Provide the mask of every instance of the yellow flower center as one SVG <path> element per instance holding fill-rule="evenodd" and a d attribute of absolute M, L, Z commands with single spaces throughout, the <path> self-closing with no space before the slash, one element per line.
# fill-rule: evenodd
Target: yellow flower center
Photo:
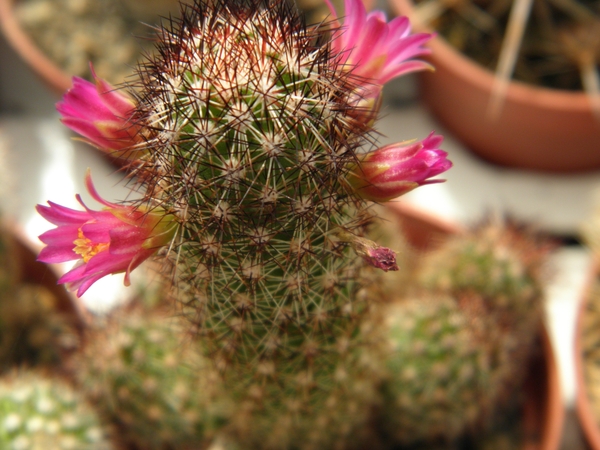
<path fill-rule="evenodd" d="M 78 231 L 78 238 L 72 242 L 76 245 L 73 250 L 76 254 L 78 254 L 82 257 L 84 262 L 86 263 L 94 256 L 98 253 L 108 249 L 110 243 L 99 243 L 93 244 L 91 240 L 85 237 L 81 228 Z"/>

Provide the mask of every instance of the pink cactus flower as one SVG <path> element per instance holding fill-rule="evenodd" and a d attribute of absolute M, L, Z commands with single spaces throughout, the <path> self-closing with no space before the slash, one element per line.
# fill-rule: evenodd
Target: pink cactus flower
<path fill-rule="evenodd" d="M 363 100 L 360 106 L 378 109 L 378 98 L 384 84 L 396 77 L 409 73 L 433 68 L 427 63 L 414 58 L 431 53 L 429 49 L 422 46 L 434 35 L 427 33 L 411 34 L 411 26 L 407 17 L 396 17 L 388 23 L 385 13 L 381 11 L 367 12 L 361 0 L 345 0 L 345 19 L 343 25 L 339 24 L 338 16 L 330 0 L 326 0 L 337 27 L 332 36 L 332 51 L 339 56 L 339 61 L 347 71 L 351 71 L 361 87 L 360 96 Z"/>
<path fill-rule="evenodd" d="M 352 167 L 348 176 L 348 180 L 358 195 L 368 200 L 383 202 L 400 196 L 422 185 L 437 183 L 445 181 L 440 179 L 430 179 L 452 168 L 452 164 L 446 157 L 448 153 L 438 148 L 444 137 L 431 133 L 427 138 L 420 142 L 407 142 L 389 145 L 372 152 L 359 156 L 358 164 Z"/>
<path fill-rule="evenodd" d="M 98 212 L 88 208 L 77 194 L 77 199 L 85 211 L 74 210 L 48 201 L 49 206 L 37 205 L 36 209 L 43 217 L 57 227 L 42 234 L 39 238 L 46 245 L 39 254 L 38 260 L 47 263 L 56 263 L 77 260 L 75 266 L 57 281 L 61 284 L 65 284 L 69 290 L 77 290 L 77 296 L 83 295 L 88 288 L 99 279 L 110 274 L 125 273 L 124 285 L 130 285 L 130 272 L 155 253 L 159 248 L 168 245 L 172 240 L 178 228 L 174 216 L 158 208 L 150 210 L 114 204 L 102 199 L 92 184 L 91 177 L 88 170 L 86 177 L 86 186 L 93 198 L 106 207 Z"/>
<path fill-rule="evenodd" d="M 121 151 L 127 149 L 132 149 L 140 140 L 138 133 L 139 128 L 131 119 L 135 104 L 129 96 L 117 90 L 108 83 L 97 76 L 92 67 L 92 73 L 95 83 L 73 76 L 73 87 L 66 92 L 61 102 L 56 105 L 58 111 L 61 115 L 63 123 L 77 133 L 83 136 L 87 142 L 107 152 Z"/>

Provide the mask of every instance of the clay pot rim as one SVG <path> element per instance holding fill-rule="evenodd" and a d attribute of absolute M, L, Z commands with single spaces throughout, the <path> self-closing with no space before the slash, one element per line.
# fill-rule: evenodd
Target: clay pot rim
<path fill-rule="evenodd" d="M 21 57 L 52 90 L 59 94 L 61 94 L 71 87 L 71 76 L 61 69 L 49 58 L 45 55 L 29 36 L 20 25 L 19 21 L 14 12 L 14 4 L 16 0 L 0 0 L 0 26 L 7 40 Z"/>
<path fill-rule="evenodd" d="M 600 269 L 600 258 L 593 258 L 587 277 L 577 317 L 575 340 L 575 365 L 576 387 L 575 409 L 584 435 L 588 445 L 593 449 L 600 449 L 600 426 L 593 412 L 591 404 L 587 394 L 583 355 L 582 334 L 583 318 L 589 298 L 589 293 L 595 281 L 597 274 Z"/>
<path fill-rule="evenodd" d="M 511 80 L 506 95 L 506 101 L 522 104 L 522 103 L 533 104 L 545 109 L 549 108 L 566 111 L 586 111 L 592 109 L 586 93 L 582 91 L 570 91 L 537 86 L 516 80 Z M 453 47 L 441 36 L 429 27 L 421 25 L 411 19 L 414 28 L 421 32 L 433 33 L 434 37 L 426 45 L 431 48 L 433 54 L 448 67 L 453 67 L 455 73 L 480 89 L 488 92 L 494 84 L 494 74 L 491 70 L 487 69 Z M 410 19 L 413 15 L 414 9 L 412 0 L 390 0 L 394 12 L 399 15 L 407 15 Z"/>

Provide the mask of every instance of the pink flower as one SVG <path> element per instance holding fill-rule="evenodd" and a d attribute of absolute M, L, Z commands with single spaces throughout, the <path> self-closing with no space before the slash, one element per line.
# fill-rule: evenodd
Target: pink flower
<path fill-rule="evenodd" d="M 388 145 L 375 151 L 359 156 L 358 164 L 352 167 L 348 176 L 348 180 L 358 195 L 366 199 L 380 202 L 387 201 L 400 196 L 422 185 L 442 182 L 445 180 L 435 179 L 430 179 L 452 168 L 452 164 L 446 157 L 448 153 L 438 148 L 443 140 L 442 136 L 431 134 L 421 142 L 412 142 Z"/>
<path fill-rule="evenodd" d="M 81 296 L 93 283 L 106 275 L 125 272 L 125 285 L 129 285 L 129 273 L 155 253 L 159 248 L 169 244 L 174 236 L 177 228 L 174 216 L 158 208 L 151 210 L 113 204 L 101 198 L 95 189 L 88 170 L 86 177 L 86 185 L 93 198 L 105 206 L 101 211 L 95 211 L 88 208 L 77 195 L 78 202 L 84 207 L 84 211 L 74 210 L 48 201 L 49 206 L 37 205 L 36 209 L 43 217 L 58 227 L 41 234 L 39 238 L 46 245 L 39 254 L 38 260 L 47 263 L 56 263 L 77 260 L 75 266 L 58 280 L 58 283 L 66 284 L 69 290 L 77 290 L 77 296 Z"/>
<path fill-rule="evenodd" d="M 383 85 L 394 78 L 408 73 L 432 68 L 428 63 L 413 58 L 430 53 L 429 49 L 422 46 L 433 36 L 428 33 L 411 34 L 411 27 L 407 17 L 397 17 L 388 23 L 384 11 L 374 11 L 368 14 L 361 0 L 345 0 L 345 19 L 343 25 L 339 25 L 338 16 L 330 0 L 326 0 L 334 20 L 338 25 L 338 29 L 334 31 L 332 38 L 332 47 L 333 53 L 338 55 L 339 61 L 345 69 L 352 72 L 362 88 L 360 95 L 375 106 Z"/>
<path fill-rule="evenodd" d="M 73 87 L 66 92 L 61 102 L 57 103 L 57 110 L 61 114 L 63 123 L 74 131 L 86 138 L 87 142 L 105 151 L 117 151 L 133 148 L 140 140 L 138 135 L 139 127 L 131 120 L 135 105 L 130 97 L 116 90 L 110 84 L 96 76 L 92 68 L 95 84 L 78 77 L 73 77 Z"/>

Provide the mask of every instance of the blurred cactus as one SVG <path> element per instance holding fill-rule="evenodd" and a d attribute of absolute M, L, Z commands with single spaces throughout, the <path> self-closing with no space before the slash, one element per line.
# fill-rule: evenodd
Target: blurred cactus
<path fill-rule="evenodd" d="M 42 286 L 30 284 L 20 284 L 0 293 L 0 371 L 11 367 L 16 364 L 36 365 L 40 364 L 58 366 L 63 362 L 63 357 L 75 350 L 79 344 L 79 336 L 71 320 L 56 310 L 56 298 L 48 289 Z"/>
<path fill-rule="evenodd" d="M 383 420 L 388 436 L 405 444 L 430 442 L 448 443 L 471 432 L 485 430 L 498 420 L 496 414 L 512 407 L 525 376 L 529 361 L 535 351 L 543 315 L 543 285 L 545 278 L 543 267 L 549 248 L 548 241 L 511 223 L 496 223 L 490 222 L 450 239 L 438 249 L 425 256 L 419 267 L 419 276 L 405 300 L 393 303 L 385 307 L 388 354 L 387 361 L 390 377 L 384 385 L 385 403 Z"/>
<path fill-rule="evenodd" d="M 137 448 L 149 450 L 196 448 L 211 441 L 216 430 L 222 426 L 231 406 L 220 386 L 219 378 L 202 359 L 185 334 L 180 320 L 156 311 L 151 312 L 137 306 L 116 310 L 101 324 L 88 331 L 85 337 L 86 345 L 75 364 L 77 381 L 86 396 L 108 422 L 118 430 L 114 438 L 122 445 L 133 445 Z"/>
<path fill-rule="evenodd" d="M 468 430 L 477 426 L 491 407 L 491 400 L 496 394 L 493 384 L 493 370 L 490 351 L 480 340 L 483 334 L 490 331 L 485 317 L 469 317 L 452 297 L 425 295 L 412 297 L 388 306 L 386 327 L 389 338 L 388 368 L 391 374 L 390 381 L 384 384 L 386 402 L 383 415 L 385 430 L 392 440 L 404 444 L 431 442 L 448 442 L 460 437 Z"/>
<path fill-rule="evenodd" d="M 95 412 L 65 381 L 47 377 L 39 373 L 21 370 L 11 373 L 0 378 L 0 448 L 7 450 L 108 450 L 114 449 L 107 439 L 107 430 L 102 427 Z"/>

